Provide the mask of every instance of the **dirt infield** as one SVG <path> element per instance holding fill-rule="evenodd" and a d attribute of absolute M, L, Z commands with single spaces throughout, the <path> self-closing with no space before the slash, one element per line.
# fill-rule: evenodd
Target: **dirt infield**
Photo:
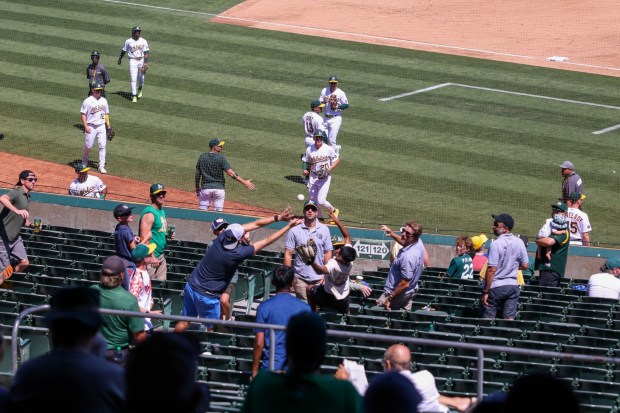
<path fill-rule="evenodd" d="M 615 0 L 549 0 L 545 2 L 534 0 L 511 1 L 507 0 L 490 1 L 486 0 L 384 0 L 380 2 L 360 0 L 317 0 L 310 2 L 284 2 L 277 0 L 248 0 L 228 10 L 212 21 L 217 22 L 273 30 L 429 51 L 614 76 L 620 76 L 620 53 L 617 46 L 618 38 L 617 23 L 620 19 L 620 4 Z M 568 62 L 554 62 L 545 60 L 553 56 L 568 57 Z"/>
<path fill-rule="evenodd" d="M 24 169 L 29 169 L 35 172 L 38 178 L 37 187 L 34 189 L 38 192 L 61 194 L 67 194 L 69 185 L 76 176 L 74 169 L 67 165 L 62 165 L 7 153 L 0 152 L 0 163 L 2 167 L 0 171 L 0 187 L 9 188 L 16 183 L 20 172 Z M 148 197 L 150 182 L 143 182 L 115 176 L 108 174 L 103 176 L 93 169 L 92 173 L 100 177 L 108 187 L 108 195 L 106 199 L 138 203 L 150 203 Z M 197 209 L 197 199 L 195 193 L 167 187 L 167 194 L 166 205 L 173 207 Z M 268 216 L 274 214 L 272 210 L 226 201 L 224 213 L 256 216 Z"/>

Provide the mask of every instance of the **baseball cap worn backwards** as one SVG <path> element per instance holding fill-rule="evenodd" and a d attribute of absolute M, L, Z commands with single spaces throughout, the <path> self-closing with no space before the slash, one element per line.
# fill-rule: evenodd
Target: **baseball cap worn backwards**
<path fill-rule="evenodd" d="M 237 247 L 239 241 L 243 236 L 245 234 L 245 230 L 242 225 L 238 224 L 230 224 L 224 232 L 224 248 L 231 250 Z"/>
<path fill-rule="evenodd" d="M 214 232 L 222 227 L 228 227 L 229 223 L 223 218 L 218 218 L 211 222 L 211 228 L 212 232 Z"/>
<path fill-rule="evenodd" d="M 572 162 L 568 161 L 566 161 L 559 165 L 562 169 L 569 169 L 574 170 L 574 166 Z"/>
<path fill-rule="evenodd" d="M 167 192 L 164 185 L 163 184 L 155 183 L 150 188 L 150 195 L 156 195 L 162 192 Z"/>
<path fill-rule="evenodd" d="M 511 216 L 507 214 L 503 214 L 495 215 L 493 214 L 492 216 L 495 220 L 497 222 L 501 222 L 505 224 L 508 228 L 508 229 L 512 229 L 514 226 L 514 220 Z"/>
<path fill-rule="evenodd" d="M 20 172 L 17 184 L 15 185 L 21 185 L 21 180 L 25 180 L 26 179 L 31 175 L 36 175 L 30 170 L 24 170 Z"/>
<path fill-rule="evenodd" d="M 120 204 L 115 207 L 115 208 L 113 212 L 114 217 L 117 218 L 119 217 L 131 215 L 134 207 L 130 207 L 124 204 Z"/>
<path fill-rule="evenodd" d="M 76 320 L 85 325 L 96 327 L 106 324 L 99 313 L 100 301 L 99 291 L 95 289 L 83 287 L 66 287 L 58 290 L 51 299 L 50 304 L 50 311 L 45 317 L 45 322 L 49 325 L 55 320 Z"/>
<path fill-rule="evenodd" d="M 223 146 L 225 143 L 225 141 L 223 141 L 217 138 L 215 138 L 211 140 L 210 139 L 209 146 L 211 148 L 218 146 Z"/>
<path fill-rule="evenodd" d="M 567 204 L 562 201 L 559 201 L 554 204 L 551 205 L 552 209 L 557 210 L 564 212 L 567 212 L 568 210 Z"/>

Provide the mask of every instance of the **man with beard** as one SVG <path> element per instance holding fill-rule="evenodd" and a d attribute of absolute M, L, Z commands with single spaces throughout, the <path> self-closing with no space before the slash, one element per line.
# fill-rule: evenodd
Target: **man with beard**
<path fill-rule="evenodd" d="M 495 318 L 498 310 L 503 307 L 503 319 L 515 319 L 520 291 L 517 278 L 518 269 L 526 270 L 529 266 L 529 262 L 526 248 L 522 240 L 512 234 L 511 231 L 514 226 L 514 219 L 508 214 L 491 215 L 494 219 L 493 232 L 497 238 L 491 244 L 489 249 L 488 268 L 486 272 L 481 301 L 484 308 L 484 318 Z"/>

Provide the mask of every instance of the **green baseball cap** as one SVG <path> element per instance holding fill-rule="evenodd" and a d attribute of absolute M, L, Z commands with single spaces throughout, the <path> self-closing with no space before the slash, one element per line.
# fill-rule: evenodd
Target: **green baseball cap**
<path fill-rule="evenodd" d="M 551 205 L 552 209 L 561 211 L 563 212 L 567 212 L 568 210 L 568 208 L 565 202 L 561 201 L 559 201 L 554 204 Z"/>
<path fill-rule="evenodd" d="M 91 168 L 86 164 L 80 162 L 80 163 L 75 164 L 75 172 L 78 173 L 83 173 L 89 171 Z"/>
<path fill-rule="evenodd" d="M 607 259 L 605 263 L 605 267 L 608 269 L 619 268 L 620 266 L 620 257 L 611 257 Z"/>
<path fill-rule="evenodd" d="M 307 207 L 311 207 L 318 211 L 318 207 L 314 201 L 313 200 L 309 200 L 304 203 L 304 211 Z"/>
<path fill-rule="evenodd" d="M 323 107 L 326 105 L 323 103 L 321 103 L 321 101 L 317 99 L 316 99 L 311 102 L 311 108 L 319 107 Z"/>
<path fill-rule="evenodd" d="M 150 194 L 151 196 L 156 195 L 162 192 L 167 192 L 164 185 L 159 183 L 154 183 L 150 188 Z"/>
<path fill-rule="evenodd" d="M 328 82 L 331 83 L 338 83 L 338 80 L 337 76 L 333 75 L 329 77 Z"/>

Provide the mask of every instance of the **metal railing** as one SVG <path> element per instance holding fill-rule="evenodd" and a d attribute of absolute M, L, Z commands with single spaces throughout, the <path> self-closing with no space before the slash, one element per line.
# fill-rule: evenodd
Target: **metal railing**
<path fill-rule="evenodd" d="M 399 336 L 334 330 L 328 329 L 326 334 L 333 337 L 352 338 L 381 341 L 388 343 L 400 343 L 461 349 L 474 351 L 477 355 L 476 389 L 477 397 L 481 400 L 483 396 L 484 372 L 484 352 L 514 354 L 553 359 L 554 358 L 579 361 L 585 361 L 597 363 L 607 363 L 620 365 L 620 357 L 595 356 L 580 354 L 566 353 L 482 344 L 476 344 Z M 281 325 L 277 325 L 238 321 L 209 319 L 152 313 L 148 313 L 150 318 L 174 321 L 184 321 L 192 323 L 239 327 L 240 328 L 269 330 L 270 343 L 275 343 L 275 331 L 282 331 L 287 328 Z M 18 368 L 18 358 L 17 339 L 21 321 L 30 314 L 50 310 L 50 305 L 39 305 L 27 309 L 20 313 L 15 320 L 12 330 L 12 341 L 11 345 L 12 357 L 12 372 L 14 375 Z M 105 314 L 144 318 L 144 313 L 119 310 L 114 310 L 101 308 L 100 313 Z M 273 371 L 275 364 L 275 346 L 271 345 L 269 349 L 269 368 Z"/>

